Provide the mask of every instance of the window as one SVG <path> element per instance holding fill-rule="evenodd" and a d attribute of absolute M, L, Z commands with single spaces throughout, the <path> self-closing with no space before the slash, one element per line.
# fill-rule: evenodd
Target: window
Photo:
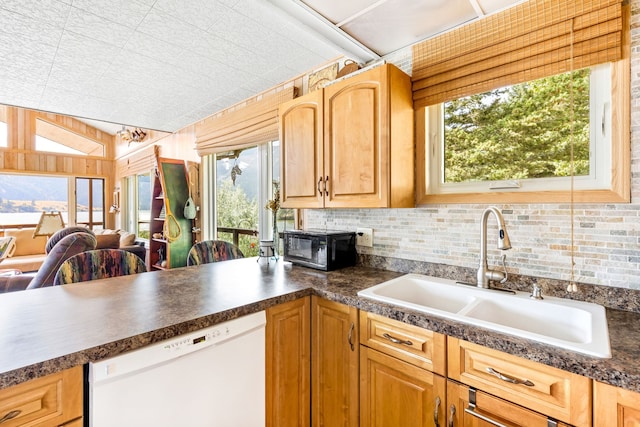
<path fill-rule="evenodd" d="M 152 186 L 150 173 L 144 173 L 131 176 L 125 178 L 126 192 L 126 206 L 133 207 L 125 210 L 127 229 L 136 234 L 138 238 L 148 240 L 150 236 L 150 225 L 151 203 Z"/>
<path fill-rule="evenodd" d="M 574 147 L 574 190 L 610 190 L 612 178 L 611 66 L 603 65 L 528 82 L 458 99 L 427 108 L 424 133 L 427 146 L 424 151 L 429 171 L 426 175 L 426 193 L 434 195 L 500 192 L 514 193 L 551 190 L 568 191 L 571 187 L 571 140 Z"/>
<path fill-rule="evenodd" d="M 0 197 L 0 225 L 7 227 L 12 227 L 20 225 L 27 226 L 35 226 L 38 222 L 43 211 L 61 211 L 65 224 L 69 224 L 69 193 L 70 181 L 67 177 L 0 174 L 0 187 L 3 191 Z"/>
<path fill-rule="evenodd" d="M 76 178 L 76 188 L 75 192 L 76 196 L 76 209 L 75 213 L 76 217 L 75 221 L 76 225 L 86 225 L 89 229 L 104 228 L 104 179 L 98 178 Z"/>
<path fill-rule="evenodd" d="M 66 129 L 40 119 L 36 119 L 36 136 L 35 145 L 36 151 L 42 151 L 68 154 L 85 155 L 103 157 L 105 156 L 105 148 L 103 144 L 72 132 Z"/>
<path fill-rule="evenodd" d="M 272 212 L 265 207 L 268 201 L 274 197 L 274 183 L 279 181 L 280 144 L 277 140 L 267 144 L 215 154 L 215 203 L 217 238 L 236 243 L 246 256 L 257 256 L 259 239 L 272 240 Z M 279 235 L 283 230 L 294 228 L 293 209 L 279 209 L 277 213 L 277 224 Z"/>

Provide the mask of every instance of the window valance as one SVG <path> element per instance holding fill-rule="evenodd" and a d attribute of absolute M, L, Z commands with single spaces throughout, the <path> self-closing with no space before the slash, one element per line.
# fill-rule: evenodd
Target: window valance
<path fill-rule="evenodd" d="M 152 171 L 156 166 L 156 160 L 159 155 L 159 146 L 151 145 L 138 152 L 124 158 L 118 159 L 116 162 L 117 177 L 122 177 L 135 175 Z"/>
<path fill-rule="evenodd" d="M 622 0 L 531 0 L 413 46 L 413 96 L 415 108 L 436 104 L 457 98 L 576 69 L 622 59 Z"/>
<path fill-rule="evenodd" d="M 267 142 L 278 138 L 278 108 L 280 104 L 295 97 L 295 87 L 291 86 L 274 93 L 263 95 L 260 99 L 221 113 L 203 120 L 196 124 L 196 149 L 200 156 L 239 149 L 261 142 Z"/>

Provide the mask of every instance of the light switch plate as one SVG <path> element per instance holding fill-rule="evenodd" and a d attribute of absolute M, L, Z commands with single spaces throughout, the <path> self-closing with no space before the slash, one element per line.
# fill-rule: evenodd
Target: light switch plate
<path fill-rule="evenodd" d="M 367 228 L 357 228 L 356 233 L 356 245 L 360 246 L 371 247 L 373 246 L 373 229 Z"/>

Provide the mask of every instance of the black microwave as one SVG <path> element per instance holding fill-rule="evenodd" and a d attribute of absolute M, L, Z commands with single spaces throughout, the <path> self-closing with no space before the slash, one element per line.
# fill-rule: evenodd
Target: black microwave
<path fill-rule="evenodd" d="M 312 229 L 310 230 L 284 230 L 284 260 L 300 265 L 312 268 L 328 271 L 355 265 L 357 257 L 355 247 L 355 232 L 333 231 Z"/>

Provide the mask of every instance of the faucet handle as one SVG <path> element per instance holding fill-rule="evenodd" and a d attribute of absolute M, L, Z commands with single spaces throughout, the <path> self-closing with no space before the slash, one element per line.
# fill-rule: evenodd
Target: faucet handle
<path fill-rule="evenodd" d="M 504 253 L 501 258 L 501 262 L 503 267 L 504 275 L 504 277 L 500 280 L 499 284 L 504 284 L 508 279 L 508 273 L 506 268 L 506 264 L 505 259 L 506 261 L 506 256 Z"/>
<path fill-rule="evenodd" d="M 544 299 L 542 296 L 542 288 L 536 283 L 534 283 L 533 286 L 532 293 L 530 296 L 530 298 L 540 300 Z"/>

